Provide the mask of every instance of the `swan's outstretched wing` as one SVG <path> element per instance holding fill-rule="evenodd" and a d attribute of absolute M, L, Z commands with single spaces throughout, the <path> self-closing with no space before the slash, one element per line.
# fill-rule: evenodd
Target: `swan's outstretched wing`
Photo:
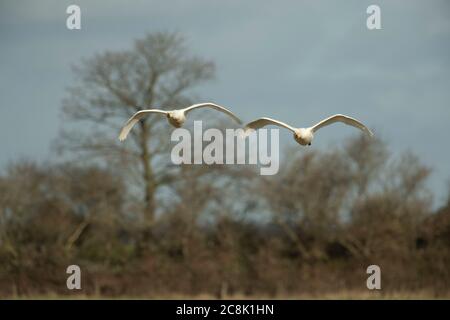
<path fill-rule="evenodd" d="M 349 125 L 357 128 L 368 134 L 368 135 L 372 137 L 373 133 L 363 124 L 359 121 L 351 117 L 346 116 L 341 114 L 337 114 L 323 120 L 311 127 L 312 131 L 314 132 L 323 127 L 331 124 L 337 122 L 341 122 L 347 125 Z"/>
<path fill-rule="evenodd" d="M 181 109 L 186 113 L 187 113 L 192 110 L 198 108 L 208 107 L 224 113 L 228 115 L 232 118 L 238 123 L 240 124 L 242 123 L 240 119 L 233 113 L 224 107 L 221 106 L 213 103 L 198 103 L 200 104 L 195 104 L 184 109 Z"/>
<path fill-rule="evenodd" d="M 270 118 L 265 117 L 254 120 L 245 125 L 244 130 L 244 136 L 248 136 L 251 132 L 267 125 L 275 125 L 286 128 L 294 132 L 295 132 L 295 128 L 292 127 L 283 122 L 272 119 Z"/>
<path fill-rule="evenodd" d="M 148 114 L 150 113 L 154 113 L 167 114 L 167 112 L 162 110 L 154 109 L 149 109 L 147 110 L 143 110 L 139 111 L 132 116 L 126 123 L 121 130 L 119 135 L 119 139 L 120 141 L 124 141 L 134 125 L 142 118 Z"/>

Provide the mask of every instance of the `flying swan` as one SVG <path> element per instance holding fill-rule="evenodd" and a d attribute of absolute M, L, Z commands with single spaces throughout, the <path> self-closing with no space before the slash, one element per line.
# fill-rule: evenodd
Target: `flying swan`
<path fill-rule="evenodd" d="M 206 107 L 211 108 L 224 113 L 228 115 L 241 125 L 241 120 L 230 111 L 223 107 L 219 105 L 213 103 L 207 102 L 209 103 L 203 103 L 195 104 L 183 109 L 179 109 L 167 111 L 158 109 L 153 109 L 143 110 L 139 111 L 132 116 L 126 123 L 121 130 L 119 136 L 119 141 L 124 141 L 134 125 L 141 119 L 145 116 L 151 113 L 155 113 L 162 114 L 166 115 L 168 122 L 176 128 L 180 128 L 183 124 L 185 122 L 187 113 L 197 108 L 201 108 Z"/>
<path fill-rule="evenodd" d="M 357 120 L 353 118 L 340 114 L 336 114 L 325 119 L 319 122 L 313 126 L 306 128 L 296 128 L 292 127 L 285 123 L 269 118 L 264 117 L 255 120 L 249 123 L 245 127 L 244 132 L 244 136 L 248 136 L 253 131 L 267 125 L 275 125 L 286 128 L 290 130 L 294 133 L 294 138 L 296 142 L 302 145 L 311 145 L 311 141 L 313 140 L 314 134 L 318 129 L 336 122 L 340 122 L 357 128 L 368 134 L 371 138 L 374 134 L 363 124 Z"/>

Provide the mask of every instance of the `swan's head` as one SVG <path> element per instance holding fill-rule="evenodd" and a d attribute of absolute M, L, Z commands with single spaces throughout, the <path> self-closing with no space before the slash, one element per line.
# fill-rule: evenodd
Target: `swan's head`
<path fill-rule="evenodd" d="M 301 128 L 297 129 L 296 129 L 294 133 L 294 138 L 296 141 L 298 143 L 304 146 L 309 145 L 311 145 L 311 142 L 313 138 L 313 135 L 312 130 Z"/>
<path fill-rule="evenodd" d="M 177 128 L 180 128 L 183 124 L 185 121 L 185 116 L 183 112 L 178 110 L 175 110 L 167 113 L 168 122 L 172 125 Z"/>

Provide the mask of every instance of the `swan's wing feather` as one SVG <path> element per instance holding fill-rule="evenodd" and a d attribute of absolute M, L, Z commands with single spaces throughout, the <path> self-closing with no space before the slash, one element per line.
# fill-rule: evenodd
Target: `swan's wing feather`
<path fill-rule="evenodd" d="M 119 139 L 120 141 L 124 141 L 134 125 L 141 119 L 150 113 L 154 113 L 167 114 L 167 112 L 162 110 L 156 109 L 149 109 L 147 110 L 142 110 L 135 113 L 125 124 L 121 130 L 119 135 Z"/>
<path fill-rule="evenodd" d="M 250 122 L 245 125 L 244 130 L 244 136 L 247 136 L 252 132 L 262 127 L 269 125 L 274 125 L 286 128 L 294 132 L 295 132 L 295 128 L 283 122 L 269 118 L 265 117 L 262 117 Z"/>
<path fill-rule="evenodd" d="M 206 107 L 211 108 L 224 113 L 231 117 L 232 118 L 238 123 L 240 124 L 242 123 L 240 119 L 233 113 L 224 107 L 221 106 L 214 103 L 198 103 L 200 104 L 195 104 L 184 109 L 182 109 L 186 114 L 192 110 L 197 108 L 201 108 Z"/>
<path fill-rule="evenodd" d="M 315 132 L 319 129 L 325 126 L 332 124 L 336 122 L 341 122 L 347 125 L 349 125 L 357 128 L 368 134 L 372 138 L 373 134 L 364 124 L 357 120 L 351 117 L 344 115 L 340 114 L 336 114 L 336 115 L 331 116 L 323 120 L 311 127 L 312 131 Z"/>

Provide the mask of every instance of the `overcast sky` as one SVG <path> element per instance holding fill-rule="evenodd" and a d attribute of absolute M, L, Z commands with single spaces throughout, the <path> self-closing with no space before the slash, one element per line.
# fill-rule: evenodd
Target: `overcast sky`
<path fill-rule="evenodd" d="M 411 150 L 434 169 L 429 186 L 437 195 L 437 203 L 443 202 L 450 171 L 450 17 L 450 1 L 256 1 L 117 1 L 80 1 L 43 0 L 39 1 L 1 1 L 0 6 L 0 170 L 10 161 L 27 158 L 45 161 L 49 159 L 49 147 L 61 127 L 60 108 L 65 89 L 74 82 L 70 66 L 100 51 L 130 48 L 134 40 L 154 31 L 178 31 L 185 35 L 192 52 L 214 61 L 217 67 L 217 79 L 195 90 L 199 97 L 229 106 L 246 121 L 264 115 L 287 121 L 294 125 L 310 125 L 323 118 L 335 113 L 349 114 L 367 123 L 376 134 L 389 141 L 389 148 L 395 152 Z M 320 138 L 315 139 L 314 148 L 324 149 L 355 133 L 350 127 L 337 126 L 320 132 Z M 71 4 L 80 5 L 82 13 L 82 30 L 72 31 L 66 29 L 66 7 Z M 381 6 L 382 30 L 369 31 L 366 26 L 366 9 L 371 3 Z M 281 145 L 296 144 L 290 136 L 281 135 Z"/>

